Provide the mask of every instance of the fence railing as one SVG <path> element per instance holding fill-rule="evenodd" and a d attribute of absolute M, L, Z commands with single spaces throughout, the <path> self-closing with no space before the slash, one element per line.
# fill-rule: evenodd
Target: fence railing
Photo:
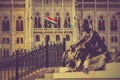
<path fill-rule="evenodd" d="M 65 39 L 64 37 L 63 42 L 59 43 L 50 43 L 49 45 L 49 42 L 47 38 L 45 39 L 46 43 L 43 47 L 42 44 L 39 49 L 34 50 L 27 52 L 20 53 L 18 50 L 14 53 L 16 54 L 5 58 L 0 59 L 0 80 L 17 80 L 21 79 L 21 80 L 28 75 L 33 72 L 39 69 L 44 67 L 49 68 L 47 67 L 63 66 L 62 58 L 62 54 L 65 50 Z"/>

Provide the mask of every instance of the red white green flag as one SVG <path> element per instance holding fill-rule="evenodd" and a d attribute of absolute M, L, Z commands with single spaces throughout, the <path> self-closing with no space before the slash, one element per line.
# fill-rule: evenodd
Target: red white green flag
<path fill-rule="evenodd" d="M 48 16 L 46 16 L 45 19 L 46 20 L 54 24 L 57 24 L 57 21 L 56 21 L 52 18 Z"/>

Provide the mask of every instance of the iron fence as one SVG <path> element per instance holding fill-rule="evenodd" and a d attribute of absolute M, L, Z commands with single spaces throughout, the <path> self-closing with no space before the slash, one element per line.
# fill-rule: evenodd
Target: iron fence
<path fill-rule="evenodd" d="M 22 53 L 21 53 L 17 50 L 14 55 L 8 56 L 10 57 L 2 58 L 0 60 L 0 80 L 19 80 L 19 79 L 21 80 L 28 75 L 33 72 L 39 69 L 44 67 L 49 68 L 47 67 L 63 66 L 62 58 L 62 54 L 65 50 L 65 39 L 64 37 L 63 42 L 57 43 L 50 43 L 49 45 L 49 42 L 47 38 L 46 37 L 45 42 L 46 44 L 44 46 L 42 45 L 37 49 L 27 52 L 26 51 Z"/>

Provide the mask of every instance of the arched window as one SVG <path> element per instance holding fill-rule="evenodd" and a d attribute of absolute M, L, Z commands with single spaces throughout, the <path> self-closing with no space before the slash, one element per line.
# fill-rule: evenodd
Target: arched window
<path fill-rule="evenodd" d="M 115 42 L 119 41 L 117 40 L 117 36 L 114 37 L 114 42 Z"/>
<path fill-rule="evenodd" d="M 9 20 L 7 20 L 6 25 L 6 31 L 9 31 L 10 29 L 10 25 Z"/>
<path fill-rule="evenodd" d="M 64 22 L 64 28 L 67 28 L 67 19 L 65 19 Z"/>
<path fill-rule="evenodd" d="M 9 55 L 9 50 L 7 48 L 6 53 L 7 58 Z"/>
<path fill-rule="evenodd" d="M 16 43 L 19 43 L 19 39 L 18 37 Z"/>
<path fill-rule="evenodd" d="M 50 22 L 46 20 L 44 20 L 44 24 L 45 28 L 51 28 L 51 26 L 52 26 Z M 50 15 L 47 11 L 46 16 L 49 17 L 50 17 Z"/>
<path fill-rule="evenodd" d="M 47 38 L 49 42 L 50 40 L 50 36 L 48 35 L 46 35 L 46 40 Z"/>
<path fill-rule="evenodd" d="M 36 35 L 36 41 L 40 41 L 40 36 L 38 35 Z"/>
<path fill-rule="evenodd" d="M 42 18 L 38 17 L 38 28 L 41 28 L 41 19 Z"/>
<path fill-rule="evenodd" d="M 56 41 L 60 41 L 60 36 L 58 35 L 56 35 Z"/>
<path fill-rule="evenodd" d="M 71 24 L 70 21 L 71 23 L 70 18 L 68 15 L 68 27 L 71 28 Z"/>
<path fill-rule="evenodd" d="M 66 16 L 64 22 L 64 28 L 71 28 L 71 22 L 69 14 L 70 13 L 66 13 Z"/>
<path fill-rule="evenodd" d="M 2 31 L 5 31 L 5 20 L 3 20 L 2 23 Z"/>
<path fill-rule="evenodd" d="M 34 28 L 37 28 L 37 17 L 35 17 L 34 22 Z"/>
<path fill-rule="evenodd" d="M 111 38 L 111 42 L 114 42 L 114 38 L 112 36 Z"/>
<path fill-rule="evenodd" d="M 10 31 L 10 23 L 7 16 L 4 16 L 4 20 L 2 22 L 2 31 Z"/>
<path fill-rule="evenodd" d="M 115 17 L 116 16 L 113 16 L 110 23 L 110 27 L 112 31 L 116 31 L 117 29 L 117 21 Z"/>
<path fill-rule="evenodd" d="M 21 43 L 23 43 L 23 38 L 21 36 Z"/>
<path fill-rule="evenodd" d="M 6 57 L 6 50 L 4 48 L 3 53 L 3 57 Z"/>
<path fill-rule="evenodd" d="M 60 28 L 60 18 L 59 13 L 56 13 L 55 21 L 57 21 L 57 24 L 54 25 L 55 28 Z"/>
<path fill-rule="evenodd" d="M 66 40 L 69 41 L 70 41 L 70 36 L 68 35 L 66 35 Z"/>
<path fill-rule="evenodd" d="M 6 42 L 7 41 L 6 43 L 9 43 L 10 43 L 10 42 L 9 38 L 6 38 Z"/>
<path fill-rule="evenodd" d="M 34 19 L 34 28 L 41 28 L 41 18 L 39 13 L 36 13 L 36 17 Z"/>
<path fill-rule="evenodd" d="M 47 20 L 44 20 L 44 27 L 47 28 Z"/>
<path fill-rule="evenodd" d="M 7 39 L 3 38 L 3 44 L 6 43 L 6 40 Z"/>
<path fill-rule="evenodd" d="M 116 42 L 114 43 L 118 42 L 117 36 L 112 36 L 111 38 L 111 42 Z"/>
<path fill-rule="evenodd" d="M 24 29 L 23 21 L 21 16 L 18 16 L 18 19 L 16 21 L 16 31 L 23 31 Z"/>
<path fill-rule="evenodd" d="M 89 27 L 92 29 L 93 29 L 93 25 L 92 21 L 91 16 L 87 16 L 87 19 L 89 23 Z"/>
<path fill-rule="evenodd" d="M 100 30 L 105 30 L 105 21 L 103 17 L 104 16 L 100 16 L 99 20 L 98 21 L 98 30 L 99 30 L 102 31 Z"/>
<path fill-rule="evenodd" d="M 21 20 L 20 23 L 20 31 L 23 31 L 23 20 Z"/>
<path fill-rule="evenodd" d="M 19 20 L 16 20 L 16 31 L 19 31 Z"/>

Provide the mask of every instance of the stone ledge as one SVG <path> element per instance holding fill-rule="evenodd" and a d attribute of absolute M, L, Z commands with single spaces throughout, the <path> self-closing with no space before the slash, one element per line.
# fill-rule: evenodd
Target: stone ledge
<path fill-rule="evenodd" d="M 120 62 L 116 63 L 107 63 L 105 69 L 107 71 L 120 71 Z"/>

